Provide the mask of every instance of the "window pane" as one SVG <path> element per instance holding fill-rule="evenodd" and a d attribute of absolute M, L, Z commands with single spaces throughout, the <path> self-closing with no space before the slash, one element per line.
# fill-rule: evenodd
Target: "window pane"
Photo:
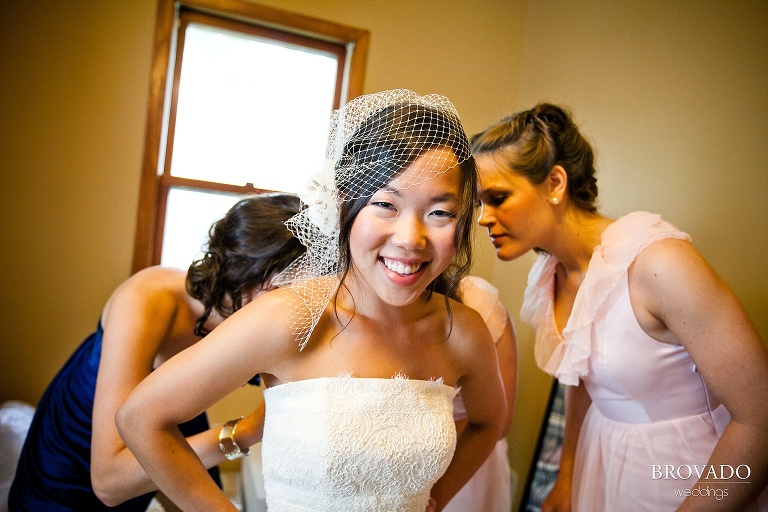
<path fill-rule="evenodd" d="M 194 259 L 202 255 L 203 245 L 207 242 L 211 225 L 224 216 L 227 212 L 241 197 L 229 194 L 196 191 L 187 189 L 171 188 L 168 197 L 161 261 L 161 265 L 176 267 L 186 270 Z"/>
<path fill-rule="evenodd" d="M 322 167 L 329 117 L 333 107 L 337 67 L 336 56 L 267 41 L 253 36 L 190 23 L 185 35 L 173 150 L 171 175 L 239 185 L 251 182 L 257 188 L 298 192 L 302 189 L 309 174 Z"/>

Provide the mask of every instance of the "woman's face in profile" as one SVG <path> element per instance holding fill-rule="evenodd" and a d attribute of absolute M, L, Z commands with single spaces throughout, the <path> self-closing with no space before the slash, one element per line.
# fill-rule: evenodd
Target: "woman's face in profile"
<path fill-rule="evenodd" d="M 541 238 L 546 236 L 551 215 L 544 184 L 535 186 L 525 177 L 514 172 L 503 165 L 499 158 L 491 154 L 481 154 L 475 158 L 478 170 L 479 186 L 478 194 L 481 204 L 481 212 L 478 221 L 480 225 L 486 228 L 491 241 L 495 247 L 498 258 L 505 261 L 514 260 L 534 248 L 544 244 Z"/>

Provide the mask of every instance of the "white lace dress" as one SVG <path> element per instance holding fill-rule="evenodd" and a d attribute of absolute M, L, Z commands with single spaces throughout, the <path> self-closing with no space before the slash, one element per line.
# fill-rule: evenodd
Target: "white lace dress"
<path fill-rule="evenodd" d="M 262 449 L 264 482 L 269 512 L 329 511 L 424 512 L 432 485 L 444 473 L 452 458 L 457 443 L 451 403 L 457 390 L 438 381 L 422 381 L 396 377 L 391 379 L 336 377 L 289 382 L 265 390 L 266 412 Z"/>

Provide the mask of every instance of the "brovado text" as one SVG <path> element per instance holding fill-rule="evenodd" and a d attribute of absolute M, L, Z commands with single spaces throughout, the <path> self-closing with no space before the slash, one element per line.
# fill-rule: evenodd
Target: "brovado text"
<path fill-rule="evenodd" d="M 652 480 L 686 480 L 694 477 L 697 479 L 728 481 L 738 480 L 744 482 L 750 477 L 751 473 L 749 466 L 743 464 L 735 467 L 727 464 L 718 466 L 712 465 L 691 465 L 685 464 L 677 466 L 669 465 L 654 465 L 651 466 L 652 470 Z"/>

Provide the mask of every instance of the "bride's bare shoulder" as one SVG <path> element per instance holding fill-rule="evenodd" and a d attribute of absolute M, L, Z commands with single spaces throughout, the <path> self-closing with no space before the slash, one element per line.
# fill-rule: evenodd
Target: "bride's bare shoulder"
<path fill-rule="evenodd" d="M 458 301 L 451 300 L 450 304 L 452 311 L 452 333 L 451 338 L 463 345 L 473 346 L 477 344 L 488 344 L 493 345 L 490 333 L 487 326 L 480 313 L 471 307 Z"/>

